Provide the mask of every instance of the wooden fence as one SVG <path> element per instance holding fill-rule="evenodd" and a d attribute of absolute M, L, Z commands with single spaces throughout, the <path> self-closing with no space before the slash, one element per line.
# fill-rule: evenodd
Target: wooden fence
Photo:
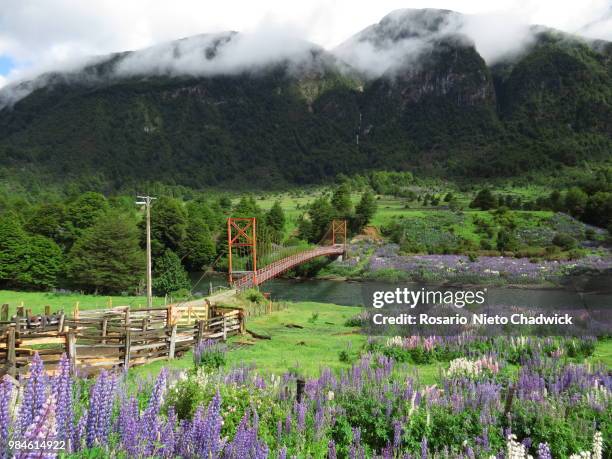
<path fill-rule="evenodd" d="M 66 353 L 69 358 L 73 371 L 94 373 L 103 368 L 123 367 L 127 368 L 163 359 L 172 359 L 185 353 L 200 341 L 209 339 L 224 340 L 229 336 L 245 332 L 245 316 L 243 311 L 235 309 L 216 309 L 202 300 L 191 304 L 173 305 L 163 308 L 135 309 L 124 307 L 79 311 L 77 307 L 69 317 L 62 312 L 34 316 L 18 308 L 18 314 L 10 319 L 4 315 L 5 308 L 0 309 L 0 374 L 7 373 L 15 376 L 26 371 L 32 356 L 36 351 L 51 368 L 58 363 L 62 354 Z"/>

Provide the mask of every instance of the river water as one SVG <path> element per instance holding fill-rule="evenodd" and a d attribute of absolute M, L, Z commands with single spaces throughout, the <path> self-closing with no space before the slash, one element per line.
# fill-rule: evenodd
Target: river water
<path fill-rule="evenodd" d="M 298 302 L 309 301 L 350 306 L 364 305 L 364 292 L 370 292 L 375 289 L 386 290 L 395 288 L 394 284 L 365 281 L 361 282 L 309 279 L 311 280 L 297 280 L 280 278 L 268 281 L 260 287 L 263 292 L 270 292 L 272 299 Z M 535 306 L 556 308 L 561 307 L 603 306 L 612 308 L 612 286 L 608 284 L 608 290 L 599 288 L 597 293 L 584 291 L 580 292 L 573 288 L 558 289 L 487 287 L 487 304 L 492 305 L 509 305 L 529 307 Z M 194 293 L 206 293 L 212 287 L 228 284 L 226 277 L 221 275 L 209 275 L 203 276 L 199 273 L 193 273 Z M 414 291 L 423 287 L 429 290 L 449 290 L 449 288 L 415 283 L 401 283 Z"/>

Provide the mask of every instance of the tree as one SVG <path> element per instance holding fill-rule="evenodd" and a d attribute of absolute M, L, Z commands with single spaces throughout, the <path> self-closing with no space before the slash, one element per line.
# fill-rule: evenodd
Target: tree
<path fill-rule="evenodd" d="M 360 200 L 355 209 L 354 222 L 354 231 L 358 232 L 365 226 L 370 222 L 375 213 L 377 209 L 377 204 L 374 195 L 369 191 L 365 191 L 362 195 Z"/>
<path fill-rule="evenodd" d="M 345 183 L 337 187 L 331 199 L 331 204 L 336 212 L 336 216 L 342 218 L 346 218 L 350 217 L 352 209 L 351 195 L 351 191 L 349 185 Z"/>
<path fill-rule="evenodd" d="M 180 201 L 169 197 L 164 196 L 153 202 L 151 209 L 151 244 L 153 257 L 161 257 L 167 249 L 177 252 L 186 236 L 187 222 L 187 214 Z M 143 219 L 140 224 L 141 232 L 141 243 L 144 248 L 145 245 L 145 227 L 146 223 Z"/>
<path fill-rule="evenodd" d="M 598 192 L 589 197 L 584 214 L 584 220 L 591 224 L 606 228 L 612 224 L 612 192 Z"/>
<path fill-rule="evenodd" d="M 578 187 L 571 187 L 566 193 L 564 202 L 565 208 L 569 214 L 575 217 L 580 217 L 584 213 L 588 198 L 587 194 Z"/>
<path fill-rule="evenodd" d="M 102 194 L 94 192 L 85 192 L 68 205 L 67 212 L 67 217 L 75 229 L 82 230 L 93 225 L 97 218 L 109 210 L 109 205 L 107 200 Z"/>
<path fill-rule="evenodd" d="M 266 222 L 269 227 L 273 230 L 280 236 L 282 236 L 284 232 L 286 222 L 284 212 L 281 206 L 279 201 L 276 201 L 266 215 Z"/>
<path fill-rule="evenodd" d="M 16 216 L 9 214 L 4 214 L 0 220 L 0 285 L 5 286 L 9 286 L 15 283 L 16 278 L 23 268 L 22 261 L 27 249 L 28 238 Z"/>
<path fill-rule="evenodd" d="M 18 285 L 25 288 L 46 289 L 50 289 L 57 286 L 58 275 L 61 271 L 64 257 L 61 249 L 52 239 L 39 235 L 28 237 L 27 245 L 21 259 L 20 268 L 15 280 Z"/>
<path fill-rule="evenodd" d="M 100 293 L 118 293 L 135 290 L 144 273 L 144 255 L 139 246 L 139 231 L 134 221 L 126 216 L 112 211 L 108 215 L 99 218 L 93 226 L 84 232 L 71 249 L 67 266 L 67 274 L 70 281 L 77 287 L 89 292 Z"/>
<path fill-rule="evenodd" d="M 153 288 L 156 294 L 160 295 L 164 295 L 186 289 L 189 290 L 191 286 L 187 273 L 183 267 L 179 258 L 175 253 L 167 249 L 161 257 L 155 260 L 155 266 L 153 280 Z"/>
<path fill-rule="evenodd" d="M 517 244 L 516 240 L 513 235 L 512 232 L 506 229 L 500 229 L 497 235 L 497 249 L 502 252 L 505 251 L 511 251 L 516 249 Z"/>
<path fill-rule="evenodd" d="M 61 203 L 44 203 L 37 206 L 25 225 L 25 229 L 32 234 L 36 234 L 53 239 L 58 244 L 63 245 L 69 238 L 67 223 L 67 208 Z"/>
<path fill-rule="evenodd" d="M 311 203 L 308 209 L 308 213 L 310 224 L 302 224 L 299 226 L 301 230 L 308 230 L 308 233 L 300 233 L 301 237 L 311 242 L 315 243 L 320 241 L 326 233 L 334 217 L 335 210 L 330 203 L 325 197 L 320 197 Z"/>
<path fill-rule="evenodd" d="M 186 232 L 186 236 L 181 245 L 181 253 L 183 257 L 183 261 L 187 269 L 192 272 L 203 270 L 205 266 L 209 265 L 214 261 L 216 252 L 215 242 L 207 224 L 202 220 L 198 218 L 191 218 L 190 216 Z"/>
<path fill-rule="evenodd" d="M 478 208 L 482 210 L 487 210 L 491 209 L 496 208 L 498 203 L 497 200 L 489 188 L 484 189 L 480 190 L 474 199 L 470 204 L 470 208 Z"/>

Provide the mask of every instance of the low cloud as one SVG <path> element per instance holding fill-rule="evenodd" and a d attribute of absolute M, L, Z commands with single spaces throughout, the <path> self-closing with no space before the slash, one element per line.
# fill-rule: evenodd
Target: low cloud
<path fill-rule="evenodd" d="M 413 10 L 406 9 L 395 11 L 384 17 L 379 23 L 369 27 L 337 47 L 333 53 L 368 77 L 375 78 L 392 73 L 397 69 L 418 65 L 420 57 L 431 50 L 437 41 L 450 37 L 457 39 L 466 39 L 468 44 L 473 44 L 488 64 L 493 64 L 501 59 L 515 55 L 533 42 L 534 37 L 532 28 L 517 17 L 506 15 L 464 15 L 450 11 L 430 10 Z"/>
<path fill-rule="evenodd" d="M 122 59 L 115 69 L 117 76 L 159 75 L 176 76 L 186 75 L 195 76 L 223 74 L 233 74 L 249 70 L 255 70 L 280 62 L 300 63 L 309 60 L 312 51 L 320 48 L 281 29 L 263 28 L 255 32 L 242 34 L 233 32 L 201 35 L 159 45 L 132 53 Z"/>

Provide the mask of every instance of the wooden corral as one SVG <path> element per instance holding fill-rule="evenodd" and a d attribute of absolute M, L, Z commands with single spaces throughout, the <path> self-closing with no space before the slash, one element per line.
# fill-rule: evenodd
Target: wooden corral
<path fill-rule="evenodd" d="M 171 305 L 163 308 L 133 309 L 129 307 L 116 307 L 105 309 L 79 311 L 78 306 L 68 317 L 62 311 L 34 316 L 19 308 L 16 316 L 8 318 L 8 306 L 0 308 L 0 375 L 6 373 L 16 377 L 27 370 L 27 365 L 36 351 L 48 367 L 53 369 L 64 352 L 69 357 L 73 370 L 83 374 L 95 373 L 102 369 L 118 367 L 127 368 L 163 359 L 172 359 L 185 353 L 199 342 L 209 339 L 224 340 L 229 336 L 244 332 L 244 313 L 236 309 L 218 310 L 211 306 L 204 299 L 188 303 Z"/>

